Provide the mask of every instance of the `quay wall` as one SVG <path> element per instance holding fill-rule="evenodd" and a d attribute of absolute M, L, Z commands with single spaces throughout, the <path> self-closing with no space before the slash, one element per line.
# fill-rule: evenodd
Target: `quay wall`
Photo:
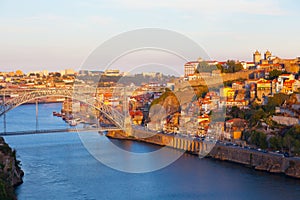
<path fill-rule="evenodd" d="M 231 146 L 227 146 L 219 144 L 214 144 L 210 142 L 202 141 L 198 141 L 187 138 L 182 138 L 161 134 L 159 133 L 151 135 L 147 131 L 143 130 L 133 130 L 133 133 L 129 136 L 121 131 L 108 131 L 107 137 L 118 139 L 122 139 L 140 141 L 158 145 L 163 146 L 168 146 L 168 147 L 186 151 L 188 153 L 194 154 L 203 157 L 208 157 L 220 160 L 227 161 L 244 165 L 253 168 L 257 170 L 264 171 L 272 173 L 279 173 L 284 174 L 288 176 L 296 178 L 300 178 L 300 159 L 289 157 L 289 158 L 276 154 L 259 152 L 259 151 L 247 149 Z"/>

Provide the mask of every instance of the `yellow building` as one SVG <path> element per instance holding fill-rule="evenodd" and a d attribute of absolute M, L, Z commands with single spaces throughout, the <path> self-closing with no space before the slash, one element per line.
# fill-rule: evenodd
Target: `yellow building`
<path fill-rule="evenodd" d="M 220 96 L 229 100 L 230 99 L 232 99 L 233 101 L 235 94 L 235 90 L 231 88 L 227 87 L 223 88 L 221 88 L 220 91 Z"/>
<path fill-rule="evenodd" d="M 24 74 L 21 70 L 17 70 L 15 74 L 18 76 L 23 76 Z"/>
<path fill-rule="evenodd" d="M 241 131 L 234 131 L 232 135 L 232 137 L 234 140 L 238 140 L 241 139 L 242 133 Z"/>
<path fill-rule="evenodd" d="M 107 69 L 106 71 L 105 69 L 104 75 L 107 76 L 113 77 L 122 75 L 120 74 L 120 70 L 116 69 Z"/>
<path fill-rule="evenodd" d="M 234 119 L 229 120 L 225 122 L 226 129 L 225 131 L 230 135 L 231 139 L 237 140 L 241 139 L 242 133 L 242 132 L 247 126 L 247 121 L 243 119 L 238 118 L 234 118 Z"/>
<path fill-rule="evenodd" d="M 257 87 L 256 91 L 257 97 L 261 101 L 263 96 L 267 96 L 272 93 L 272 81 L 263 79 L 262 77 L 257 83 Z"/>
<path fill-rule="evenodd" d="M 281 92 L 285 93 L 286 94 L 292 94 L 294 90 L 294 86 L 296 82 L 296 80 L 285 80 L 283 84 L 283 88 Z"/>
<path fill-rule="evenodd" d="M 297 59 L 282 59 L 281 62 L 284 66 L 286 71 L 292 73 L 298 73 L 300 69 L 299 66 L 299 59 L 295 58 Z"/>

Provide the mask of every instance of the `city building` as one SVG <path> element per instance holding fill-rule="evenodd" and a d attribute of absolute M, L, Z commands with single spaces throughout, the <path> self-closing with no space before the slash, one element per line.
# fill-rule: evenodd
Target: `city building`
<path fill-rule="evenodd" d="M 235 119 L 228 120 L 226 121 L 225 126 L 225 132 L 229 133 L 230 137 L 230 139 L 236 140 L 240 140 L 242 135 L 242 131 L 247 127 L 247 121 L 243 119 L 237 118 L 233 118 Z"/>
<path fill-rule="evenodd" d="M 105 69 L 104 75 L 107 76 L 120 76 L 120 70 L 114 69 L 107 69 L 106 71 Z"/>
<path fill-rule="evenodd" d="M 189 62 L 184 65 L 184 76 L 187 77 L 191 75 L 194 75 L 196 69 L 198 64 L 198 62 L 194 61 L 193 62 Z"/>
<path fill-rule="evenodd" d="M 257 95 L 258 100 L 262 100 L 264 96 L 267 96 L 272 94 L 272 82 L 271 80 L 267 80 L 262 78 L 257 81 L 256 93 L 256 97 Z"/>
<path fill-rule="evenodd" d="M 235 90 L 229 87 L 223 87 L 225 88 L 220 88 L 220 95 L 221 97 L 226 99 L 229 100 L 233 100 L 235 95 Z"/>

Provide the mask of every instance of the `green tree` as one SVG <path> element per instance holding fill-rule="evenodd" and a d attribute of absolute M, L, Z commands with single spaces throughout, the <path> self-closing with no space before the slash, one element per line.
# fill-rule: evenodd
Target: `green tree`
<path fill-rule="evenodd" d="M 272 80 L 279 77 L 279 74 L 280 76 L 283 72 L 276 69 L 272 71 L 269 73 L 269 79 Z"/>
<path fill-rule="evenodd" d="M 216 66 L 218 70 L 222 71 L 220 72 L 223 73 L 224 71 L 223 66 L 222 65 L 218 63 Z"/>
<path fill-rule="evenodd" d="M 216 65 L 216 69 L 222 70 L 220 71 L 223 73 L 233 73 L 243 70 L 243 67 L 241 63 L 239 62 L 237 62 L 233 60 L 228 60 L 225 65 L 218 64 Z"/>
<path fill-rule="evenodd" d="M 211 66 L 205 61 L 203 61 L 198 64 L 195 72 L 197 73 L 206 72 L 212 72 L 212 71 L 217 69 L 217 67 L 215 66 Z"/>
<path fill-rule="evenodd" d="M 230 111 L 229 113 L 232 117 L 233 118 L 238 118 L 239 116 L 240 109 L 236 106 L 233 106 Z"/>
<path fill-rule="evenodd" d="M 245 112 L 236 106 L 234 106 L 230 109 L 229 114 L 232 118 L 240 118 L 244 119 L 245 117 Z"/>
<path fill-rule="evenodd" d="M 251 132 L 247 130 L 244 130 L 242 133 L 242 139 L 246 141 L 249 141 L 249 139 L 251 136 Z"/>
<path fill-rule="evenodd" d="M 265 119 L 266 118 L 266 114 L 264 110 L 261 108 L 257 109 L 259 110 L 253 110 L 251 114 L 250 113 L 250 117 L 249 121 L 251 126 L 254 126 L 260 124 L 261 120 Z M 249 113 L 248 116 L 249 118 Z"/>
<path fill-rule="evenodd" d="M 283 138 L 283 142 L 284 148 L 288 150 L 290 154 L 292 153 L 299 154 L 300 152 L 300 125 L 296 125 L 292 127 L 285 133 L 285 134 Z"/>
<path fill-rule="evenodd" d="M 294 153 L 299 156 L 300 152 L 300 140 L 295 140 L 294 147 Z"/>
<path fill-rule="evenodd" d="M 271 115 L 275 113 L 275 107 L 281 106 L 285 101 L 289 99 L 289 95 L 284 94 L 280 93 L 279 94 L 275 94 L 273 97 L 269 97 L 268 100 L 268 101 L 267 105 L 263 106 L 264 109 L 266 113 L 270 114 Z"/>
<path fill-rule="evenodd" d="M 236 63 L 234 67 L 234 72 L 237 72 L 243 70 L 243 67 L 241 63 Z"/>
<path fill-rule="evenodd" d="M 228 60 L 225 65 L 226 66 L 222 66 L 223 68 L 223 72 L 228 73 L 234 73 L 242 70 L 243 68 L 242 64 L 233 60 Z"/>
<path fill-rule="evenodd" d="M 273 136 L 275 137 L 271 137 L 269 140 L 269 142 L 270 148 L 271 148 L 275 150 L 282 150 L 283 146 L 283 144 L 282 137 L 280 136 Z"/>
<path fill-rule="evenodd" d="M 286 134 L 283 139 L 283 141 L 284 147 L 288 150 L 289 154 L 291 154 L 293 145 L 294 145 L 294 139 L 290 134 Z"/>
<path fill-rule="evenodd" d="M 258 146 L 264 149 L 266 149 L 268 147 L 267 138 L 266 134 L 265 134 L 261 132 L 259 132 L 259 142 Z"/>
<path fill-rule="evenodd" d="M 262 133 L 263 132 L 253 131 L 251 134 L 251 143 L 263 149 L 266 149 L 268 147 L 266 134 Z"/>

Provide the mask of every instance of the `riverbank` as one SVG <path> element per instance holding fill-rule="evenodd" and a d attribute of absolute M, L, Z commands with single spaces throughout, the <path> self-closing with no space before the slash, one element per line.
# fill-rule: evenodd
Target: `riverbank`
<path fill-rule="evenodd" d="M 14 190 L 15 187 L 23 183 L 22 178 L 24 174 L 19 165 L 19 161 L 16 158 L 16 153 L 14 149 L 13 151 L 1 136 L 0 139 L 0 199 L 3 200 L 12 200 L 17 199 Z"/>
<path fill-rule="evenodd" d="M 250 167 L 256 170 L 265 171 L 271 173 L 284 174 L 290 177 L 296 178 L 300 179 L 300 159 L 290 157 L 289 159 L 281 155 L 261 152 L 253 150 L 241 148 L 242 147 L 229 146 L 218 144 L 213 144 L 208 142 L 198 141 L 193 140 L 188 138 L 180 138 L 162 134 L 156 134 L 149 137 L 146 136 L 146 131 L 138 130 L 134 130 L 132 135 L 130 136 L 125 135 L 122 131 L 112 131 L 108 132 L 107 137 L 116 139 L 131 140 L 149 143 L 162 146 L 168 146 L 177 149 L 186 151 L 188 153 L 196 155 L 204 155 L 209 158 L 241 164 L 245 166 Z"/>

